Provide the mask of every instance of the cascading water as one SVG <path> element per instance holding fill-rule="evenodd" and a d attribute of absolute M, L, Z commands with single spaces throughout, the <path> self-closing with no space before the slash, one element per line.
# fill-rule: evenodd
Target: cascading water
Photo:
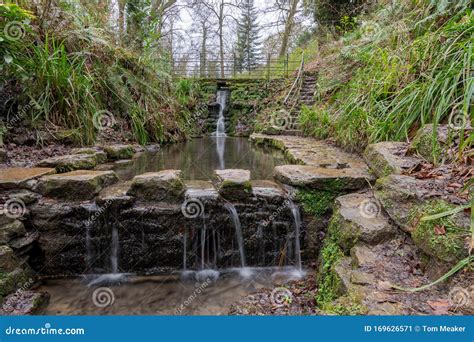
<path fill-rule="evenodd" d="M 112 274 L 117 274 L 118 272 L 118 255 L 119 243 L 118 230 L 116 226 L 114 226 L 112 231 L 111 252 L 110 261 L 111 259 L 111 264 Z"/>
<path fill-rule="evenodd" d="M 216 150 L 218 155 L 219 161 L 219 168 L 224 170 L 225 166 L 224 160 L 225 148 L 225 144 L 227 135 L 225 131 L 225 121 L 224 112 L 226 108 L 227 101 L 228 95 L 228 90 L 218 90 L 216 96 L 216 101 L 219 105 L 219 113 L 216 131 L 212 135 L 216 137 Z"/>
<path fill-rule="evenodd" d="M 244 268 L 246 263 L 245 260 L 243 237 L 241 227 L 241 225 L 236 208 L 230 203 L 225 203 L 224 207 L 227 209 L 230 214 L 234 224 L 238 246 L 239 250 L 241 263 L 241 267 Z"/>
<path fill-rule="evenodd" d="M 294 219 L 295 229 L 294 253 L 295 256 L 296 266 L 300 272 L 302 269 L 301 253 L 300 240 L 300 236 L 301 218 L 299 209 L 297 205 L 291 200 L 291 195 L 288 199 L 288 205 L 292 213 Z"/>

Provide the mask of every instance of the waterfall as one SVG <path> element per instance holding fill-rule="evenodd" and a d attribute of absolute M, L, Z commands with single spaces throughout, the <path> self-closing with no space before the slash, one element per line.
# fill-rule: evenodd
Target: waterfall
<path fill-rule="evenodd" d="M 225 132 L 225 123 L 224 112 L 226 107 L 227 101 L 228 91 L 226 90 L 217 90 L 216 99 L 216 101 L 219 105 L 219 113 L 216 131 L 215 131 L 214 135 L 217 137 L 225 137 L 227 136 Z"/>
<path fill-rule="evenodd" d="M 216 131 L 212 135 L 216 137 L 216 151 L 218 156 L 219 162 L 219 168 L 224 170 L 225 166 L 224 159 L 226 138 L 227 136 L 225 132 L 225 123 L 224 112 L 226 107 L 228 94 L 228 90 L 218 90 L 216 96 L 216 100 L 219 105 L 219 113 Z"/>
<path fill-rule="evenodd" d="M 187 230 L 188 229 L 184 228 L 183 247 L 183 268 L 185 272 L 187 268 Z"/>
<path fill-rule="evenodd" d="M 245 267 L 245 259 L 244 246 L 241 225 L 236 208 L 230 203 L 226 203 L 224 206 L 229 212 L 233 221 L 235 228 L 238 246 L 240 255 L 241 265 L 242 268 Z"/>
<path fill-rule="evenodd" d="M 301 252 L 300 243 L 300 233 L 301 221 L 300 212 L 298 206 L 294 204 L 294 203 L 289 196 L 288 201 L 288 205 L 291 210 L 294 219 L 295 229 L 295 235 L 294 252 L 296 261 L 296 265 L 299 270 L 302 270 Z"/>
<path fill-rule="evenodd" d="M 112 273 L 114 274 L 118 273 L 118 257 L 119 243 L 118 230 L 116 226 L 114 225 L 112 232 L 111 251 L 111 255 L 110 257 L 111 261 Z"/>

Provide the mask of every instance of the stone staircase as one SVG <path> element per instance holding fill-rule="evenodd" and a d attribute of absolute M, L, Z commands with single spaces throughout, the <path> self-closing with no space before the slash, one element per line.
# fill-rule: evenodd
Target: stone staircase
<path fill-rule="evenodd" d="M 291 118 L 291 124 L 286 131 L 282 132 L 285 135 L 299 136 L 303 134 L 300 129 L 298 119 L 302 105 L 311 106 L 315 104 L 314 95 L 316 86 L 317 78 L 316 74 L 304 73 L 303 75 L 303 79 L 299 96 L 297 103 L 294 109 L 290 114 Z"/>

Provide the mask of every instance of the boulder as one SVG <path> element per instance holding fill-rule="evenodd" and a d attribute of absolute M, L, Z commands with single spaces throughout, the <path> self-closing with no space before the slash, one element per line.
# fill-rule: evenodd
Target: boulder
<path fill-rule="evenodd" d="M 352 260 L 352 266 L 355 268 L 362 267 L 366 267 L 374 264 L 377 262 L 378 258 L 377 254 L 372 251 L 369 246 L 367 246 L 362 244 L 358 244 L 351 248 L 350 252 Z"/>
<path fill-rule="evenodd" d="M 238 169 L 227 169 L 223 170 L 215 170 L 218 179 L 217 184 L 218 190 L 220 195 L 225 198 L 229 200 L 241 200 L 250 197 L 252 194 L 252 185 L 250 179 L 250 171 L 246 170 Z"/>
<path fill-rule="evenodd" d="M 373 197 L 372 193 L 368 192 L 363 194 L 355 193 L 337 197 L 335 203 L 335 209 L 331 221 L 331 234 L 336 234 L 338 243 L 342 248 L 348 252 L 356 243 L 361 242 L 374 245 L 392 238 L 397 232 L 397 228 L 390 223 L 388 217 L 383 211 L 378 201 Z"/>
<path fill-rule="evenodd" d="M 0 244 L 8 244 L 11 240 L 22 236 L 26 234 L 26 231 L 24 225 L 21 221 L 17 220 L 11 220 L 5 217 L 2 218 L 3 214 L 0 217 Z"/>
<path fill-rule="evenodd" d="M 447 146 L 446 144 L 448 139 L 448 125 L 439 125 L 434 133 L 434 124 L 426 124 L 418 130 L 415 136 L 411 142 L 409 148 L 408 152 L 411 154 L 416 154 L 433 163 L 435 163 L 442 153 L 442 152 L 446 150 Z"/>
<path fill-rule="evenodd" d="M 41 314 L 49 302 L 50 296 L 47 292 L 36 292 L 28 290 L 21 290 L 23 291 L 18 291 L 8 296 L 5 300 L 2 306 L 1 310 L 7 315 L 34 315 Z"/>
<path fill-rule="evenodd" d="M 109 160 L 130 159 L 132 158 L 135 153 L 135 149 L 134 146 L 130 145 L 122 145 L 116 144 L 118 145 L 114 145 L 104 146 L 103 148 L 106 153 Z"/>
<path fill-rule="evenodd" d="M 42 196 L 34 192 L 24 189 L 13 192 L 9 193 L 8 197 L 11 199 L 23 202 L 25 205 L 29 205 L 35 203 Z"/>
<path fill-rule="evenodd" d="M 94 171 L 78 170 L 66 173 L 46 176 L 41 178 L 38 182 L 36 190 L 43 195 L 46 196 L 59 199 L 78 200 L 89 200 L 96 196 L 103 188 L 113 184 L 118 181 L 117 175 L 111 171 Z"/>
<path fill-rule="evenodd" d="M 4 163 L 8 161 L 8 155 L 6 150 L 4 149 L 0 149 L 0 163 Z"/>
<path fill-rule="evenodd" d="M 0 173 L 0 190 L 11 189 L 28 188 L 30 182 L 35 180 L 45 175 L 51 174 L 56 171 L 52 168 L 19 168 L 15 167 L 11 168 L 2 169 Z"/>
<path fill-rule="evenodd" d="M 436 185 L 430 180 L 419 180 L 412 177 L 399 175 L 391 175 L 377 180 L 374 191 L 375 196 L 381 203 L 387 213 L 396 224 L 405 231 L 410 233 L 416 246 L 420 248 L 427 254 L 445 262 L 452 262 L 460 259 L 467 255 L 466 240 L 470 235 L 470 217 L 462 211 L 454 214 L 427 220 L 422 218 L 451 211 L 456 207 L 442 199 L 430 198 L 429 193 L 431 187 Z"/>
<path fill-rule="evenodd" d="M 128 195 L 133 196 L 138 200 L 151 201 L 161 201 L 178 202 L 183 200 L 185 189 L 185 185 L 182 179 L 180 170 L 162 170 L 164 171 L 146 173 L 141 175 L 135 176 L 132 181 L 131 186 L 127 193 Z"/>
<path fill-rule="evenodd" d="M 5 245 L 1 246 L 0 247 L 0 269 L 4 272 L 10 272 L 17 268 L 20 264 L 18 260 L 15 255 L 14 251 L 9 247 Z"/>
<path fill-rule="evenodd" d="M 95 155 L 91 154 L 73 154 L 71 155 L 66 155 L 48 158 L 43 160 L 39 162 L 36 166 L 45 167 L 54 167 L 58 173 L 62 173 L 77 170 L 89 170 L 94 168 L 97 164 L 97 159 Z"/>
<path fill-rule="evenodd" d="M 406 152 L 408 148 L 408 143 L 400 142 L 380 142 L 378 143 L 368 145 L 364 153 L 364 158 L 372 172 L 374 174 L 378 177 L 382 177 L 391 174 L 401 174 L 403 171 L 411 169 L 420 163 L 420 159 L 410 156 L 406 156 Z"/>
<path fill-rule="evenodd" d="M 334 168 L 324 168 L 305 165 L 282 165 L 275 168 L 274 177 L 279 181 L 283 183 L 298 187 L 333 191 L 352 190 L 360 189 L 368 185 L 373 178 L 366 169 L 360 168 L 344 168 L 340 169 Z"/>
<path fill-rule="evenodd" d="M 422 189 L 424 181 L 415 179 L 414 177 L 399 175 L 392 175 L 378 179 L 375 185 L 374 192 L 375 197 L 379 200 L 386 212 L 395 223 L 406 232 L 410 232 L 412 228 L 410 224 L 410 212 L 413 208 L 421 203 Z"/>
<path fill-rule="evenodd" d="M 17 268 L 12 271 L 7 273 L 0 271 L 0 297 L 5 296 L 13 292 L 18 288 L 23 286 L 27 284 L 31 284 L 31 270 L 22 268 Z"/>

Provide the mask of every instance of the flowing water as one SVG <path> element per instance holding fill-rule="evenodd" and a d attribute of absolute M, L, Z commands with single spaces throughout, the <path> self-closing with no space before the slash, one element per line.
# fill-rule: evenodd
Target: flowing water
<path fill-rule="evenodd" d="M 231 203 L 227 203 L 223 206 L 229 211 L 229 215 L 230 213 L 235 228 L 236 236 L 237 241 L 239 250 L 241 265 L 242 268 L 244 268 L 246 263 L 245 262 L 245 258 L 244 245 L 241 227 L 241 225 L 236 208 Z"/>
<path fill-rule="evenodd" d="M 300 238 L 301 220 L 300 211 L 298 207 L 291 199 L 292 198 L 288 198 L 289 207 L 291 210 L 294 219 L 295 231 L 295 241 L 294 245 L 295 247 L 294 251 L 296 266 L 299 270 L 302 270 L 301 251 L 300 242 Z"/>
<path fill-rule="evenodd" d="M 136 175 L 148 172 L 154 172 L 166 169 L 182 169 L 184 180 L 210 180 L 214 175 L 214 170 L 224 168 L 237 168 L 251 170 L 251 179 L 272 179 L 273 167 L 290 163 L 281 151 L 272 148 L 256 146 L 250 143 L 247 138 L 221 137 L 205 137 L 165 146 L 156 152 L 144 152 L 138 157 L 132 160 L 129 164 L 116 166 L 115 171 L 122 180 L 131 179 Z M 222 163 L 217 149 L 225 150 Z M 224 148 L 217 144 L 223 144 Z"/>
<path fill-rule="evenodd" d="M 207 270 L 197 272 L 189 271 L 174 275 L 164 276 L 131 276 L 123 278 L 120 285 L 103 283 L 92 286 L 87 286 L 84 279 L 57 279 L 45 280 L 39 290 L 50 292 L 50 303 L 43 314 L 50 315 L 223 315 L 227 314 L 231 305 L 246 295 L 263 288 L 277 286 L 291 280 L 301 279 L 298 271 L 292 268 L 239 268 L 224 270 L 220 272 Z"/>

